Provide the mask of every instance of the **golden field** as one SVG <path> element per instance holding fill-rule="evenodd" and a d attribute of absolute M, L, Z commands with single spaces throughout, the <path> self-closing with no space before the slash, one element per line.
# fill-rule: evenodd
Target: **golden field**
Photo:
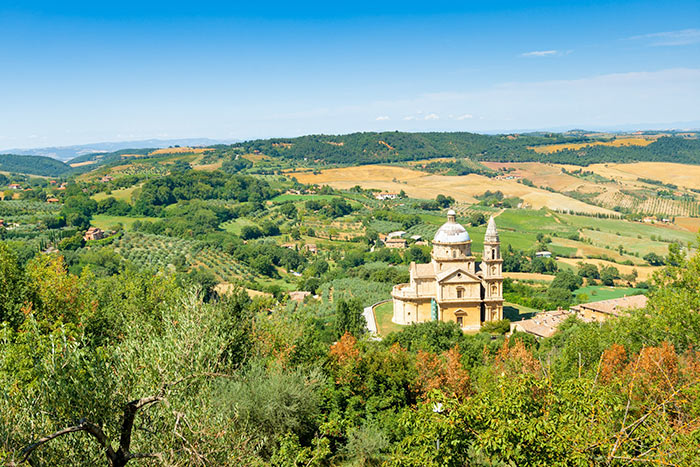
<path fill-rule="evenodd" d="M 288 174 L 295 177 L 299 182 L 322 185 L 329 185 L 335 188 L 348 189 L 356 185 L 369 188 L 395 192 L 405 191 L 410 197 L 432 199 L 439 194 L 450 195 L 460 202 L 474 203 L 478 200 L 474 197 L 488 190 L 493 191 L 499 190 L 507 196 L 515 196 L 523 199 L 527 206 L 536 209 L 544 207 L 557 210 L 569 210 L 581 212 L 614 214 L 613 211 L 584 203 L 561 194 L 533 187 L 529 187 L 514 180 L 499 180 L 474 174 L 463 176 L 448 176 L 431 174 L 402 167 L 379 165 L 366 165 L 362 166 L 329 169 L 317 174 L 309 172 L 297 172 Z"/>
<path fill-rule="evenodd" d="M 610 141 L 600 141 L 581 143 L 564 143 L 529 147 L 529 149 L 541 154 L 549 154 L 563 150 L 578 150 L 585 147 L 596 146 L 611 146 L 615 147 L 628 146 L 645 146 L 650 144 L 655 141 L 656 137 L 651 137 L 647 138 L 643 137 L 631 137 L 627 138 L 617 138 Z"/>

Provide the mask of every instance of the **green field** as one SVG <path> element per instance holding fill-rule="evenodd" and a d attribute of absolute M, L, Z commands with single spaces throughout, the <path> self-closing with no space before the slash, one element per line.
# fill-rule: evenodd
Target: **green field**
<path fill-rule="evenodd" d="M 127 230 L 131 228 L 132 224 L 137 221 L 157 221 L 159 218 L 149 217 L 140 217 L 118 216 L 99 214 L 101 215 L 94 215 L 91 223 L 92 225 L 101 229 L 106 230 L 115 225 L 121 223 Z"/>
<path fill-rule="evenodd" d="M 258 224 L 247 218 L 238 218 L 222 223 L 219 227 L 227 232 L 232 233 L 236 235 L 240 235 L 241 229 L 245 226 L 254 226 Z"/>
<path fill-rule="evenodd" d="M 584 302 L 589 302 L 605 300 L 623 297 L 626 296 L 642 294 L 647 290 L 643 289 L 620 287 L 595 286 L 589 286 L 580 288 L 573 292 L 576 295 L 584 294 L 589 298 Z"/>
<path fill-rule="evenodd" d="M 521 305 L 508 302 L 504 302 L 503 307 L 503 318 L 508 319 L 512 322 L 519 321 L 531 318 L 534 314 L 541 311 Z"/>
<path fill-rule="evenodd" d="M 399 325 L 391 321 L 393 316 L 393 301 L 389 301 L 378 306 L 374 310 L 375 318 L 377 323 L 378 333 L 381 336 L 385 336 L 392 332 L 396 332 L 402 330 L 404 326 Z"/>
<path fill-rule="evenodd" d="M 130 204 L 132 195 L 135 190 L 139 188 L 139 184 L 128 188 L 114 190 L 109 194 L 103 192 L 97 193 L 91 197 L 98 202 L 107 198 L 112 197 L 118 200 L 124 201 Z"/>

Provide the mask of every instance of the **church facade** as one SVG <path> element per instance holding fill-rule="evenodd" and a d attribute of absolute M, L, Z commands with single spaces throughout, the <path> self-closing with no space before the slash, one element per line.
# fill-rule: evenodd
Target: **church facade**
<path fill-rule="evenodd" d="M 464 331 L 479 330 L 483 322 L 503 320 L 503 286 L 502 263 L 499 236 L 493 216 L 489 220 L 484 240 L 483 259 L 478 266 L 471 250 L 471 239 L 465 228 L 456 221 L 456 212 L 449 210 L 447 220 L 436 233 L 432 243 L 431 262 L 426 264 L 410 263 L 410 282 L 397 285 L 392 289 L 393 307 L 393 322 L 404 325 L 435 320 L 456 322 Z"/>

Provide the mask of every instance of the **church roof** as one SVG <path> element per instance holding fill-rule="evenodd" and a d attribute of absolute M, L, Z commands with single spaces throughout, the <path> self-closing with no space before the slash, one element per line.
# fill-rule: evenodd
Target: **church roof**
<path fill-rule="evenodd" d="M 496 226 L 495 221 L 493 216 L 491 216 L 488 222 L 487 229 L 485 235 L 485 239 L 488 241 L 499 241 L 499 235 Z"/>
<path fill-rule="evenodd" d="M 442 243 L 461 243 L 468 242 L 470 239 L 469 235 L 465 228 L 460 224 L 456 222 L 456 215 L 455 211 L 451 210 L 448 213 L 448 221 L 439 228 L 434 237 L 433 242 Z"/>

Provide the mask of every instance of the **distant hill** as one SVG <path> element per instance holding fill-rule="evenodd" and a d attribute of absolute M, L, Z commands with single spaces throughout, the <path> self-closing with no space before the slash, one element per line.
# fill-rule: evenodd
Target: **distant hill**
<path fill-rule="evenodd" d="M 54 177 L 60 176 L 66 174 L 71 171 L 71 167 L 62 162 L 49 157 L 11 154 L 0 154 L 0 171 L 14 172 L 26 174 Z"/>
<path fill-rule="evenodd" d="M 479 161 L 517 162 L 541 161 L 580 165 L 605 162 L 657 161 L 700 164 L 700 141 L 694 133 L 691 138 L 678 136 L 663 136 L 644 146 L 623 146 L 603 145 L 578 147 L 574 149 L 564 149 L 546 154 L 540 154 L 533 149 L 539 146 L 567 143 L 590 143 L 612 140 L 614 136 L 607 138 L 585 136 L 576 132 L 572 134 L 548 133 L 513 135 L 485 135 L 462 132 L 440 133 L 366 132 L 343 135 L 312 135 L 293 138 L 277 138 L 244 142 L 230 145 L 245 152 L 262 153 L 268 156 L 338 164 L 367 164 L 405 161 L 443 157 L 468 158 Z"/>
<path fill-rule="evenodd" d="M 166 140 L 160 139 L 152 139 L 133 141 L 107 142 L 57 147 L 32 148 L 28 149 L 7 149 L 1 152 L 23 155 L 36 155 L 50 157 L 64 161 L 70 160 L 80 156 L 98 153 L 109 153 L 125 149 L 134 148 L 163 148 L 177 145 L 184 146 L 206 146 L 215 144 L 230 143 L 236 142 L 233 140 L 216 140 L 205 138 L 183 138 Z"/>

